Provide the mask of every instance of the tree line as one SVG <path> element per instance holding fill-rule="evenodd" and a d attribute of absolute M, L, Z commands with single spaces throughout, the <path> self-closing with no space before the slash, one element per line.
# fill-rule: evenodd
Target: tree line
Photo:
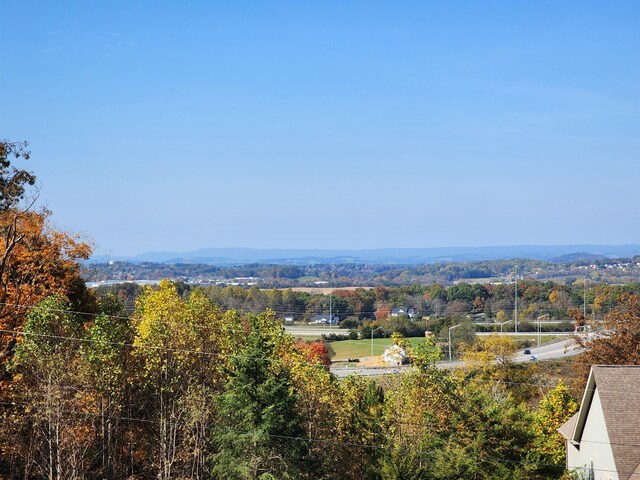
<path fill-rule="evenodd" d="M 593 283 L 630 283 L 640 281 L 640 256 L 620 259 L 596 258 L 549 261 L 521 258 L 502 260 L 441 262 L 415 265 L 340 263 L 331 263 L 307 265 L 256 264 L 229 266 L 200 264 L 111 261 L 104 263 L 84 263 L 83 272 L 86 281 L 153 279 L 169 278 L 177 281 L 181 279 L 200 284 L 231 283 L 236 279 L 250 277 L 263 288 L 314 287 L 319 282 L 337 287 L 356 286 L 366 287 L 377 286 L 395 286 L 439 283 L 446 286 L 458 282 L 507 281 L 512 280 L 515 272 L 526 278 L 536 280 L 557 280 L 570 283 L 586 276 Z"/>
<path fill-rule="evenodd" d="M 393 308 L 413 309 L 412 319 L 421 321 L 425 317 L 463 317 L 472 314 L 478 321 L 501 322 L 514 318 L 517 298 L 518 306 L 518 316 L 521 321 L 535 322 L 540 317 L 545 320 L 559 320 L 582 321 L 594 318 L 600 320 L 617 304 L 620 296 L 626 293 L 640 293 L 640 283 L 617 285 L 586 283 L 582 280 L 568 284 L 549 281 L 524 280 L 518 282 L 517 291 L 514 283 L 492 284 L 474 284 L 462 283 L 446 286 L 438 284 L 346 289 L 335 289 L 329 294 L 289 289 L 264 289 L 254 286 L 249 288 L 241 286 L 213 286 L 201 287 L 208 297 L 222 307 L 257 313 L 270 309 L 280 318 L 287 316 L 299 322 L 305 322 L 315 315 L 332 313 L 340 317 L 341 322 L 349 328 L 357 327 L 366 321 L 378 320 L 390 316 Z M 134 283 L 97 287 L 96 292 L 98 297 L 112 293 L 116 295 L 132 308 L 142 288 Z M 180 294 L 187 295 L 196 287 L 182 282 L 177 282 Z"/>
<path fill-rule="evenodd" d="M 255 478 L 370 479 L 443 478 L 557 478 L 563 473 L 562 444 L 546 417 L 545 408 L 561 408 L 561 419 L 573 413 L 575 405 L 564 384 L 550 385 L 538 409 L 527 406 L 528 395 L 511 388 L 529 366 L 486 363 L 481 367 L 455 372 L 435 368 L 433 352 L 416 349 L 417 369 L 401 377 L 374 381 L 353 377 L 340 381 L 327 369 L 326 352 L 290 338 L 272 313 L 253 314 L 221 309 L 199 289 L 182 298 L 174 284 L 164 281 L 157 289 L 146 288 L 137 301 L 135 312 L 129 317 L 115 296 L 102 298 L 91 315 L 75 312 L 67 298 L 52 294 L 27 312 L 12 359 L 4 366 L 10 378 L 1 396 L 0 472 L 8 478 L 60 479 L 109 478 L 251 479 Z M 556 395 L 563 399 L 559 406 L 550 399 Z"/>

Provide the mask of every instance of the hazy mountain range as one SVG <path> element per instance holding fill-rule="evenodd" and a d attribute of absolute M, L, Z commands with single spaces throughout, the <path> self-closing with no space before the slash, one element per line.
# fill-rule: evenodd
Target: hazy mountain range
<path fill-rule="evenodd" d="M 186 252 L 174 252 L 168 251 L 150 252 L 128 257 L 116 257 L 94 256 L 90 262 L 123 261 L 137 263 L 144 262 L 167 263 L 171 264 L 180 263 L 220 265 L 239 265 L 251 263 L 305 265 L 323 263 L 414 264 L 445 262 L 494 260 L 514 258 L 525 258 L 565 262 L 587 259 L 631 257 L 640 254 L 640 245 L 556 245 L 550 246 L 528 245 L 472 247 L 393 248 L 352 250 L 316 249 L 264 249 L 242 248 L 207 248 Z"/>

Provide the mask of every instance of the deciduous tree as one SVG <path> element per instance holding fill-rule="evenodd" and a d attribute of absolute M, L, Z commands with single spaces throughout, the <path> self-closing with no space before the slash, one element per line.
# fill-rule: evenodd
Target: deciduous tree
<path fill-rule="evenodd" d="M 49 211 L 34 211 L 32 197 L 35 193 L 28 190 L 36 182 L 33 173 L 12 166 L 11 161 L 30 157 L 25 145 L 2 141 L 0 147 L 0 329 L 0 374 L 0 383 L 5 377 L 5 365 L 12 355 L 17 336 L 15 332 L 21 330 L 29 309 L 53 293 L 66 296 L 74 310 L 86 311 L 95 309 L 92 298 L 88 293 L 79 271 L 78 260 L 88 258 L 91 252 L 90 246 L 75 235 L 70 235 L 55 229 L 49 223 Z"/>
<path fill-rule="evenodd" d="M 597 338 L 578 337 L 577 341 L 588 350 L 579 356 L 576 367 L 582 379 L 582 384 L 576 387 L 582 388 L 586 382 L 591 365 L 640 365 L 640 296 L 632 294 L 622 294 L 619 299 L 616 307 L 605 316 L 602 332 Z"/>
<path fill-rule="evenodd" d="M 52 296 L 45 300 L 28 314 L 23 336 L 16 350 L 16 354 L 11 367 L 14 378 L 10 393 L 14 411 L 2 434 L 3 450 L 18 460 L 23 469 L 22 476 L 31 479 L 30 471 L 38 478 L 53 480 L 84 478 L 91 465 L 86 452 L 92 444 L 93 438 L 90 419 L 92 415 L 91 400 L 86 389 L 82 388 L 82 371 L 79 359 L 79 346 L 83 336 L 83 320 L 69 311 L 70 305 L 64 297 Z"/>
<path fill-rule="evenodd" d="M 561 379 L 554 389 L 550 391 L 541 401 L 535 413 L 534 418 L 533 426 L 536 437 L 536 450 L 549 459 L 549 463 L 564 464 L 566 452 L 564 439 L 557 430 L 562 425 L 577 411 L 579 406 L 577 402 L 570 393 L 569 390 Z"/>
<path fill-rule="evenodd" d="M 186 302 L 181 298 L 175 285 L 166 280 L 160 283 L 159 289 L 147 288 L 138 301 L 136 312 L 137 319 L 133 354 L 141 363 L 140 376 L 143 382 L 146 401 L 145 408 L 147 418 L 154 427 L 148 440 L 149 450 L 158 479 L 167 479 L 189 474 L 194 478 L 203 478 L 209 433 L 213 420 L 212 398 L 219 392 L 223 379 L 221 365 L 227 356 L 237 352 L 238 346 L 242 344 L 242 332 L 237 329 L 241 324 L 235 311 L 224 314 L 198 290 L 194 291 Z"/>
<path fill-rule="evenodd" d="M 477 337 L 472 345 L 465 348 L 462 357 L 464 362 L 473 367 L 486 367 L 495 364 L 502 365 L 506 365 L 512 362 L 517 349 L 517 344 L 508 336 L 494 335 L 490 335 L 485 337 Z"/>
<path fill-rule="evenodd" d="M 12 160 L 19 159 L 29 160 L 30 154 L 26 142 L 12 142 L 5 140 L 0 141 L 0 211 L 6 211 L 15 208 L 24 198 L 28 188 L 35 185 L 36 178 L 33 172 L 23 169 L 17 168 L 11 164 Z"/>

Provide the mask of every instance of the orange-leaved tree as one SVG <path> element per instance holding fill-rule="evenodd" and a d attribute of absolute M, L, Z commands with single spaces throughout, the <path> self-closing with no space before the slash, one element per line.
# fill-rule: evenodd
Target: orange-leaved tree
<path fill-rule="evenodd" d="M 581 388 L 585 383 L 592 365 L 640 365 L 640 296 L 632 294 L 622 294 L 619 298 L 617 306 L 605 316 L 602 333 L 594 338 L 586 338 L 580 337 L 575 339 L 583 346 L 588 350 L 579 356 L 576 367 L 581 377 L 582 382 L 576 387 Z"/>
<path fill-rule="evenodd" d="M 56 230 L 49 222 L 50 212 L 34 208 L 38 193 L 35 187 L 35 175 L 31 172 L 14 167 L 11 161 L 30 158 L 25 143 L 13 143 L 0 140 L 0 381 L 6 374 L 5 364 L 12 355 L 20 332 L 30 309 L 49 295 L 56 294 L 68 297 L 72 308 L 83 311 L 93 309 L 93 302 L 80 275 L 79 260 L 88 258 L 92 248 L 76 236 Z"/>

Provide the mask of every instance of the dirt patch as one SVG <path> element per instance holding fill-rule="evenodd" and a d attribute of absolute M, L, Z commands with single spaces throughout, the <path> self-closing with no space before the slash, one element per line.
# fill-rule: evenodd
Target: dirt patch
<path fill-rule="evenodd" d="M 387 366 L 384 361 L 382 356 L 369 356 L 367 357 L 362 357 L 358 360 L 360 360 L 359 365 L 364 368 L 368 368 L 383 367 Z"/>

